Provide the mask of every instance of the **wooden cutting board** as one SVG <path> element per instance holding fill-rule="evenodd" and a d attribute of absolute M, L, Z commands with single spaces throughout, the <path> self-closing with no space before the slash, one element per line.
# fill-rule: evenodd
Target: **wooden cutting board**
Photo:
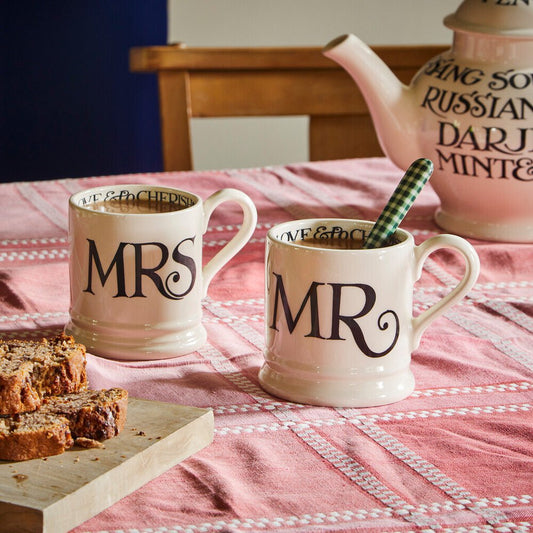
<path fill-rule="evenodd" d="M 33 532 L 60 533 L 65 532 L 77 526 L 209 444 L 213 439 L 214 420 L 212 410 L 130 398 L 126 427 L 118 436 L 105 442 L 105 449 L 89 449 L 73 448 L 58 456 L 21 462 L 0 461 L 0 532 Z"/>

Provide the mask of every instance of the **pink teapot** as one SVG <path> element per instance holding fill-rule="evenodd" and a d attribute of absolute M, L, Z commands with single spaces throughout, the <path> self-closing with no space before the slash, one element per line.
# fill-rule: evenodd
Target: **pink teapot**
<path fill-rule="evenodd" d="M 455 12 L 444 19 L 444 24 L 455 31 L 451 49 L 429 61 L 415 76 L 409 86 L 403 85 L 369 47 L 353 35 L 341 36 L 328 44 L 322 52 L 346 69 L 358 85 L 368 105 L 383 150 L 394 163 L 404 169 L 415 159 L 427 156 L 436 166 L 430 182 L 442 202 L 435 215 L 436 223 L 447 231 L 481 239 L 515 242 L 533 242 L 533 0 L 464 0 Z"/>

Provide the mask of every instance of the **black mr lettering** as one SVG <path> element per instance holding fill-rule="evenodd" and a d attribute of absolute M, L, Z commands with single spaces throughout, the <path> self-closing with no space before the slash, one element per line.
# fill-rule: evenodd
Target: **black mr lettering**
<path fill-rule="evenodd" d="M 341 283 L 320 283 L 313 280 L 301 303 L 291 308 L 281 274 L 273 273 L 276 279 L 272 320 L 269 327 L 277 331 L 279 305 L 280 301 L 287 328 L 290 334 L 294 333 L 298 324 L 302 320 L 306 331 L 305 337 L 312 337 L 324 340 L 347 340 L 341 333 L 341 323 L 346 326 L 358 348 L 365 356 L 374 358 L 384 356 L 391 352 L 398 340 L 400 328 L 397 314 L 392 310 L 387 310 L 381 313 L 377 320 L 377 325 L 380 332 L 388 331 L 388 335 L 392 334 L 393 338 L 388 347 L 381 351 L 373 351 L 367 342 L 364 331 L 357 320 L 368 315 L 374 308 L 376 301 L 376 292 L 370 285 L 358 283 L 345 284 Z M 349 315 L 341 313 L 343 299 L 350 304 L 350 297 L 345 290 L 349 288 L 361 290 L 364 298 L 363 306 L 356 312 Z M 331 329 L 326 336 L 320 327 L 320 308 L 326 298 L 330 299 L 331 319 Z M 307 320 L 301 318 L 308 306 L 308 316 Z M 387 320 L 387 316 L 392 322 L 392 328 Z M 299 308 L 295 315 L 292 310 L 297 308 Z"/>

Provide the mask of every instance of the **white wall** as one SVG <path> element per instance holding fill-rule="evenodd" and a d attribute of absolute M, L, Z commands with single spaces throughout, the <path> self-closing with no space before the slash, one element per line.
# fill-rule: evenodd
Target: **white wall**
<path fill-rule="evenodd" d="M 344 33 L 353 33 L 369 44 L 451 44 L 452 34 L 442 23 L 444 16 L 456 10 L 461 0 L 169 0 L 169 42 L 183 42 L 190 46 L 323 46 L 333 38 Z M 308 160 L 307 135 L 307 119 L 298 117 L 280 118 L 194 119 L 192 126 L 194 164 L 196 169 L 221 168 L 243 168 Z"/>

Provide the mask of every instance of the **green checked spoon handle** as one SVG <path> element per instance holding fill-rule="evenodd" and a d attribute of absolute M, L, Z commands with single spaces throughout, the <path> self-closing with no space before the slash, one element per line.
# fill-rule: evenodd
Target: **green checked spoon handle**
<path fill-rule="evenodd" d="M 370 232 L 363 245 L 364 249 L 377 248 L 384 246 L 390 237 L 396 230 L 425 184 L 431 175 L 433 170 L 433 164 L 431 160 L 425 158 L 421 158 L 413 162 L 407 170 Z"/>

